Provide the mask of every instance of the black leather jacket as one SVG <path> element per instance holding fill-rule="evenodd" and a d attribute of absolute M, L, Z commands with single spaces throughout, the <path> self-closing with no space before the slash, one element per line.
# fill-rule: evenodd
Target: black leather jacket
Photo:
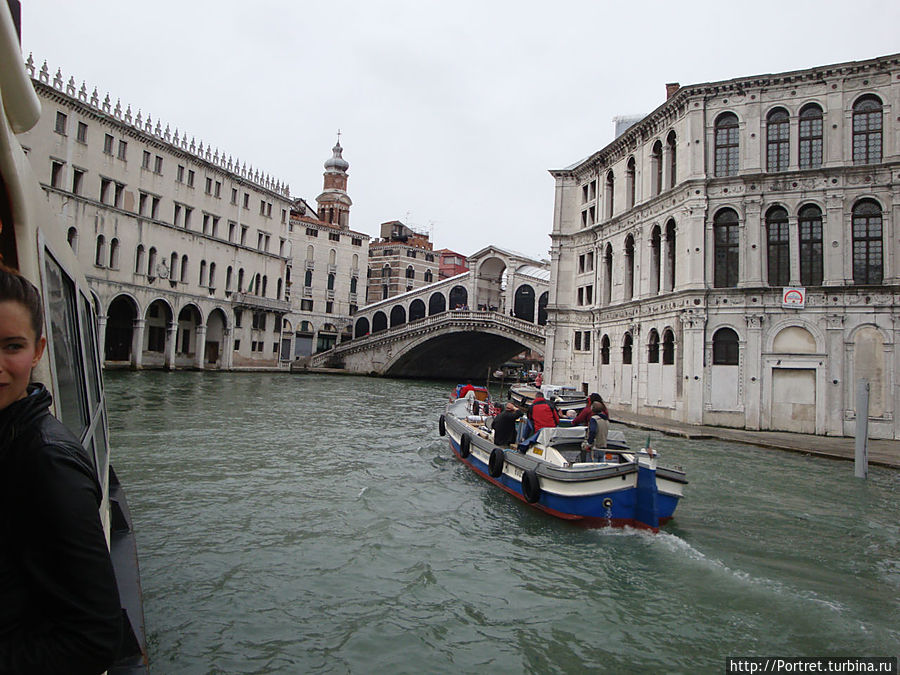
<path fill-rule="evenodd" d="M 101 673 L 113 663 L 121 635 L 121 611 L 116 582 L 99 516 L 101 490 L 90 461 L 77 439 L 48 411 L 52 398 L 43 385 L 31 385 L 29 395 L 0 411 L 0 675 L 42 673 Z"/>

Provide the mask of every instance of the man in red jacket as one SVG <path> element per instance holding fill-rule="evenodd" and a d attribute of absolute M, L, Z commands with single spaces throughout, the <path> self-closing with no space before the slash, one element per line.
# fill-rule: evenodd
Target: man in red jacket
<path fill-rule="evenodd" d="M 536 396 L 527 413 L 528 419 L 532 422 L 535 433 L 546 427 L 554 427 L 558 426 L 559 420 L 559 414 L 549 401 L 544 398 L 543 394 L 539 391 Z"/>

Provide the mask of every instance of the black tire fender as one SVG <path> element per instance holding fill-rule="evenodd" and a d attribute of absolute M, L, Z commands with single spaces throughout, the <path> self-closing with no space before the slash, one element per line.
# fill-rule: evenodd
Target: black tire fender
<path fill-rule="evenodd" d="M 490 476 L 496 478 L 502 475 L 505 462 L 505 454 L 503 449 L 499 447 L 495 447 L 491 453 L 488 466 Z"/>
<path fill-rule="evenodd" d="M 438 422 L 439 435 L 443 437 L 446 433 L 445 420 L 445 415 L 440 415 Z"/>
<path fill-rule="evenodd" d="M 462 434 L 459 446 L 460 448 L 460 456 L 464 459 L 468 457 L 470 453 L 470 444 L 471 442 L 469 434 Z"/>
<path fill-rule="evenodd" d="M 523 472 L 521 482 L 523 495 L 528 503 L 532 504 L 538 502 L 542 492 L 537 474 L 534 469 L 528 469 Z"/>

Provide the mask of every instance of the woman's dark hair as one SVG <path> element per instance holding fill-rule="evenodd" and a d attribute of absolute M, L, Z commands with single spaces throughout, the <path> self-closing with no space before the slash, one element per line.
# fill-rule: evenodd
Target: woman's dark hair
<path fill-rule="evenodd" d="M 40 293 L 34 285 L 17 272 L 0 263 L 0 302 L 7 301 L 12 301 L 20 303 L 27 309 L 35 335 L 35 340 L 39 340 L 42 336 L 43 322 L 43 308 Z"/>

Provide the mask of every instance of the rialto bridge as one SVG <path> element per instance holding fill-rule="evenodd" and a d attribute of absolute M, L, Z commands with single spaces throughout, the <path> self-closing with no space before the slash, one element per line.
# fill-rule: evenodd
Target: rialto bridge
<path fill-rule="evenodd" d="M 526 349 L 543 353 L 549 273 L 546 265 L 496 247 L 489 247 L 469 257 L 470 271 L 361 308 L 352 319 L 352 339 L 349 334 L 332 349 L 314 355 L 297 365 L 315 367 L 340 367 L 356 373 L 372 373 L 405 377 L 431 377 L 482 378 L 486 372 Z"/>

